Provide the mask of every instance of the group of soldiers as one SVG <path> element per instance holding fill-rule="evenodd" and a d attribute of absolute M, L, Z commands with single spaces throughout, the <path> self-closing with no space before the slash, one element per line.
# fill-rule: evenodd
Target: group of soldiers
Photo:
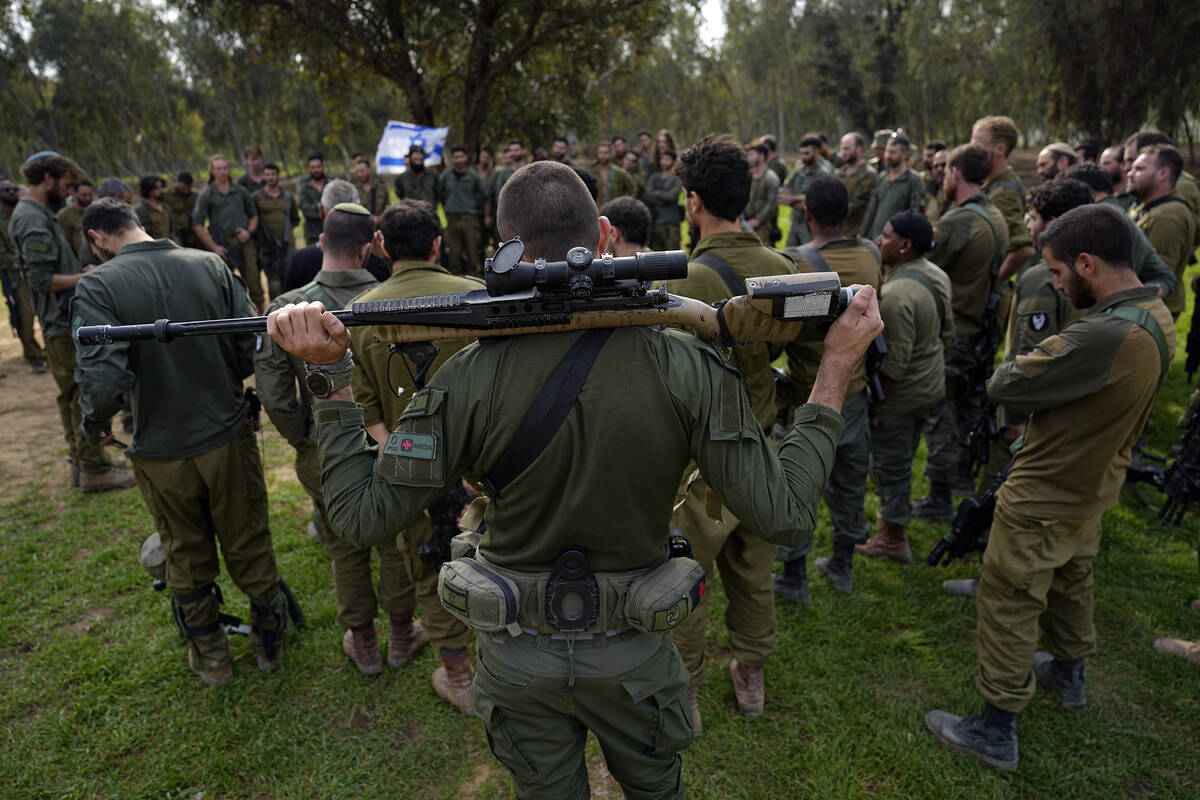
<path fill-rule="evenodd" d="M 836 156 L 821 134 L 806 135 L 790 175 L 769 136 L 747 144 L 712 135 L 679 153 L 669 132 L 599 143 L 589 168 L 571 163 L 565 138 L 534 166 L 517 139 L 505 148 L 502 167 L 453 147 L 450 167 L 436 176 L 415 147 L 394 186 L 399 202 L 360 156 L 349 180 L 325 176 L 322 154 L 313 152 L 293 198 L 255 147 L 246 149 L 246 174 L 232 181 L 227 158 L 212 158 L 208 186 L 197 196 L 186 172 L 166 191 L 163 178 L 144 178 L 136 208 L 127 187 L 93 194 L 78 167 L 57 153 L 35 153 L 23 167 L 27 197 L 0 181 L 18 283 L 41 324 L 75 476 L 85 492 L 138 485 L 155 520 L 190 667 L 209 685 L 232 680 L 232 655 L 219 612 L 217 541 L 232 579 L 250 597 L 252 640 L 262 670 L 280 665 L 288 610 L 266 523 L 266 489 L 254 433 L 260 404 L 296 453 L 296 474 L 314 502 L 309 530 L 330 552 L 345 654 L 367 676 L 384 669 L 375 623 L 380 605 L 389 617 L 388 665 L 402 667 L 429 641 L 439 652 L 434 691 L 463 712 L 480 715 L 521 796 L 586 794 L 579 730 L 596 730 L 615 778 L 652 796 L 682 796 L 678 754 L 703 727 L 697 689 L 706 677 L 707 604 L 701 591 L 663 635 L 643 631 L 610 602 L 666 562 L 668 534 L 681 534 L 702 574 L 721 572 L 732 658 L 728 670 L 741 714 L 764 710 L 766 664 L 775 644 L 775 601 L 809 603 L 807 564 L 822 494 L 832 517 L 831 554 L 813 563 L 836 591 L 851 594 L 854 555 L 912 561 L 906 529 L 913 516 L 947 522 L 955 494 L 976 494 L 972 434 L 994 422 L 982 486 L 1004 478 L 979 580 L 947 583 L 950 593 L 977 595 L 980 715 L 927 714 L 926 725 L 944 743 L 1003 769 L 1017 766 L 1016 718 L 1040 682 L 1072 709 L 1086 704 L 1084 660 L 1095 651 L 1091 570 L 1103 512 L 1112 505 L 1174 348 L 1174 318 L 1183 307 L 1182 273 L 1196 244 L 1196 188 L 1164 135 L 1147 130 L 1100 154 L 1054 143 L 1038 154 L 1039 185 L 1027 194 L 1008 162 L 1019 136 L 1010 118 L 984 117 L 961 147 L 929 143 L 918 175 L 904 131 L 879 131 L 870 161 L 862 134 L 846 133 Z M 477 273 L 488 243 L 520 235 L 527 259 L 562 260 L 573 245 L 619 256 L 678 247 L 684 220 L 690 232 L 689 273 L 668 291 L 712 304 L 743 293 L 750 277 L 836 271 L 843 285 L 864 287 L 823 341 L 741 342 L 717 350 L 675 330 L 621 329 L 598 341 L 576 332 L 442 343 L 425 375 L 363 327 L 350 330 L 326 311 L 360 300 L 391 300 L 482 289 Z M 517 594 L 512 620 L 493 628 L 478 624 L 448 596 L 446 567 L 429 555 L 434 501 L 504 462 L 557 367 L 584 359 L 582 378 L 543 450 L 503 487 L 488 482 L 491 504 L 472 504 L 459 527 L 479 531 L 476 576 Z M 248 316 L 266 309 L 269 335 L 79 346 L 70 337 L 78 326 Z M 569 550 L 608 611 L 583 630 L 561 628 L 540 603 Z M 132 401 L 130 471 L 103 455 L 124 396 Z M 921 435 L 927 437 L 929 496 L 911 502 L 911 467 Z M 868 474 L 880 498 L 874 533 L 863 512 Z M 1200 661 L 1197 645 L 1162 639 L 1155 647 Z M 778 203 L 793 207 L 785 248 L 779 251 Z M 302 220 L 308 247 L 296 250 L 291 232 Z M 198 409 L 181 427 L 170 409 Z M 381 562 L 377 587 L 371 579 L 372 548 Z M 615 510 L 609 497 L 639 498 Z M 1004 362 L 991 370 L 1001 338 Z M 241 387 L 254 374 L 257 396 Z"/>

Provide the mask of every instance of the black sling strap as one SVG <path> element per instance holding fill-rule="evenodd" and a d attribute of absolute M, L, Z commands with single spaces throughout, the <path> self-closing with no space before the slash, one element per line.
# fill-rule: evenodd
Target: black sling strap
<path fill-rule="evenodd" d="M 495 502 L 506 487 L 528 468 L 545 449 L 558 431 L 574 404 L 599 354 L 612 332 L 611 328 L 588 329 L 576 340 L 542 387 L 518 426 L 505 450 L 482 482 Z"/>
<path fill-rule="evenodd" d="M 731 297 L 746 295 L 746 290 L 744 280 L 740 278 L 727 261 L 712 251 L 706 251 L 691 260 L 708 267 L 718 274 L 731 293 Z"/>
<path fill-rule="evenodd" d="M 834 272 L 818 249 L 810 243 L 799 246 L 798 252 L 812 267 L 815 272 Z"/>

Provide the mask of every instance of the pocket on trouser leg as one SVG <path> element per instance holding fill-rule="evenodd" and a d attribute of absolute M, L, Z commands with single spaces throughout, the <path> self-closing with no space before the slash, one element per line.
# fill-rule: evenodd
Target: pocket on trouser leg
<path fill-rule="evenodd" d="M 633 713 L 629 725 L 640 724 L 647 733 L 640 740 L 648 742 L 643 752 L 648 755 L 670 755 L 680 752 L 690 745 L 694 737 L 689 703 L 687 699 L 688 673 L 673 647 L 664 647 L 652 658 L 632 673 L 622 678 L 620 682 L 632 702 Z"/>
<path fill-rule="evenodd" d="M 539 773 L 522 748 L 514 733 L 513 726 L 506 712 L 494 701 L 492 692 L 488 691 L 484 684 L 488 682 L 484 675 L 486 669 L 481 658 L 474 685 L 471 690 L 471 708 L 483 720 L 490 750 L 496 759 L 500 761 L 513 775 L 518 782 L 529 783 L 537 781 Z"/>

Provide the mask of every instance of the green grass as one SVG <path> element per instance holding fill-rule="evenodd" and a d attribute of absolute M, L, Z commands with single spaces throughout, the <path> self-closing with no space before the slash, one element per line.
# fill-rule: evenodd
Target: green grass
<path fill-rule="evenodd" d="M 510 797 L 508 775 L 490 756 L 481 725 L 436 700 L 428 680 L 437 656 L 426 651 L 410 666 L 370 679 L 359 677 L 341 651 L 328 558 L 303 535 L 310 505 L 299 484 L 275 470 L 291 461 L 290 448 L 270 430 L 264 437 L 275 545 L 282 571 L 304 604 L 310 627 L 288 635 L 285 670 L 273 675 L 260 674 L 245 638 L 234 638 L 235 682 L 208 690 L 184 667 L 185 648 L 170 622 L 167 596 L 154 592 L 136 559 L 138 543 L 153 528 L 137 492 L 84 497 L 67 489 L 58 471 L 29 475 L 24 496 L 0 508 L 0 794 L 5 798 L 213 798 Z M 973 574 L 966 564 L 943 569 L 856 560 L 854 596 L 845 599 L 814 574 L 811 608 L 779 608 L 779 646 L 768 665 L 766 713 L 755 721 L 738 717 L 726 670 L 729 655 L 720 580 L 713 580 L 709 649 L 713 670 L 700 695 L 707 730 L 684 755 L 685 782 L 694 798 L 1196 798 L 1200 784 L 1200 669 L 1151 651 L 1155 636 L 1200 637 L 1200 619 L 1186 608 L 1200 592 L 1195 553 L 1198 515 L 1189 515 L 1185 528 L 1165 528 L 1149 512 L 1123 504 L 1105 516 L 1103 546 L 1096 562 L 1099 652 L 1088 664 L 1090 707 L 1080 715 L 1066 711 L 1040 692 L 1020 718 L 1021 768 L 1003 775 L 940 747 L 921 725 L 927 709 L 975 712 L 974 604 L 942 595 L 940 580 Z M 1149 430 L 1152 449 L 1163 453 L 1179 438 L 1174 423 L 1187 397 L 1180 351 Z M 925 555 L 946 526 L 917 522 L 911 532 L 917 554 Z M 246 616 L 248 603 L 224 577 L 227 610 Z M 817 552 L 828 552 L 828 518 L 817 538 Z M 1179 322 L 1180 345 L 1191 319 L 1187 313 Z M 620 795 L 601 781 L 606 797 Z"/>

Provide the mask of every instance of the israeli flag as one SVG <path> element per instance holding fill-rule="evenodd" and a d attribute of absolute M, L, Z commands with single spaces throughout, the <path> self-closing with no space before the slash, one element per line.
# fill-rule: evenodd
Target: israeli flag
<path fill-rule="evenodd" d="M 405 160 L 411 146 L 415 144 L 422 147 L 425 153 L 425 165 L 434 166 L 442 163 L 442 155 L 448 133 L 450 127 L 431 128 L 398 121 L 389 121 L 378 145 L 376 157 L 376 171 L 380 174 L 400 174 L 406 170 Z"/>

